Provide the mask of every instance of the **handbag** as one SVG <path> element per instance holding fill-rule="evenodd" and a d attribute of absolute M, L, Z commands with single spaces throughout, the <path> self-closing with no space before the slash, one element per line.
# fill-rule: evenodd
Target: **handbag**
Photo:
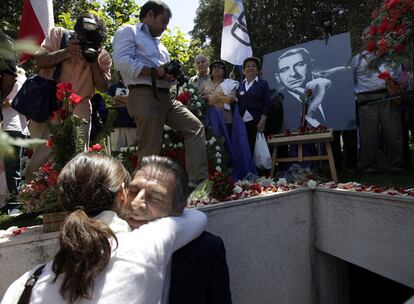
<path fill-rule="evenodd" d="M 61 71 L 62 63 L 59 63 L 56 67 L 53 77 L 53 80 L 46 79 L 38 75 L 33 75 L 26 80 L 19 91 L 14 98 L 11 105 L 16 111 L 30 119 L 40 123 L 47 121 L 51 114 L 53 112 L 61 108 L 62 104 L 61 102 L 57 102 L 56 97 L 56 89 L 57 81 L 59 80 Z M 60 49 L 66 48 L 68 37 L 68 31 L 64 30 L 60 46 Z"/>
<path fill-rule="evenodd" d="M 254 161 L 257 168 L 261 170 L 266 170 L 271 169 L 272 165 L 272 160 L 268 146 L 267 142 L 262 132 L 257 132 L 255 144 L 254 155 Z"/>

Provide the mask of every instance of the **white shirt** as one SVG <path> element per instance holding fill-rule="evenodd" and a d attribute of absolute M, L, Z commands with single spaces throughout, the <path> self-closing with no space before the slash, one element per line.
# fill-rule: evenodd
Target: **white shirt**
<path fill-rule="evenodd" d="M 207 222 L 205 214 L 197 210 L 185 211 L 181 217 L 168 217 L 156 220 L 142 226 L 136 230 L 129 232 L 129 226 L 112 211 L 105 211 L 96 217 L 106 223 L 116 232 L 118 240 L 118 248 L 114 249 L 111 259 L 104 272 L 100 273 L 95 279 L 92 300 L 80 299 L 74 303 L 126 304 L 131 303 L 154 304 L 161 303 L 162 294 L 166 268 L 174 251 L 182 247 L 195 238 L 199 236 L 204 229 Z M 63 276 L 62 274 L 55 283 L 52 282 L 55 276 L 51 268 L 53 260 L 46 264 L 42 274 L 33 289 L 30 303 L 65 303 L 59 292 Z M 1 303 L 6 304 L 13 304 L 17 302 L 24 288 L 24 284 L 35 269 L 26 273 L 12 284 L 8 289 Z"/>
<path fill-rule="evenodd" d="M 385 64 L 378 65 L 378 68 L 368 68 L 368 65 L 371 60 L 374 59 L 374 56 L 366 51 L 362 51 L 364 52 L 359 53 L 353 57 L 352 61 L 354 69 L 354 74 L 355 88 L 354 90 L 356 94 L 376 91 L 386 89 L 385 82 L 384 80 L 378 78 L 379 72 L 389 71 L 394 78 L 395 76 L 395 69 Z"/>
<path fill-rule="evenodd" d="M 247 79 L 244 79 L 243 81 L 245 86 L 245 90 L 246 92 L 252 87 L 255 82 L 258 82 L 259 79 L 257 75 L 254 80 L 249 83 L 248 84 Z"/>
<path fill-rule="evenodd" d="M 169 53 L 165 46 L 161 43 L 159 38 L 153 37 L 150 33 L 147 25 L 142 23 L 138 23 L 135 25 L 127 25 L 120 28 L 115 34 L 113 40 L 113 60 L 115 67 L 121 74 L 125 85 L 142 84 L 151 85 L 151 77 L 147 76 L 139 76 L 144 66 L 156 68 L 170 61 Z M 170 88 L 170 82 L 163 80 L 157 79 L 157 87 L 164 88 Z"/>
<path fill-rule="evenodd" d="M 25 117 L 17 112 L 16 110 L 9 106 L 5 107 L 3 105 L 2 109 L 3 121 L 3 129 L 7 131 L 16 131 L 20 132 L 24 135 L 29 135 L 29 133 L 27 125 L 27 121 Z M 12 89 L 8 96 L 4 99 L 11 102 L 21 88 L 23 84 L 26 80 L 26 75 L 18 73 L 16 80 Z"/>

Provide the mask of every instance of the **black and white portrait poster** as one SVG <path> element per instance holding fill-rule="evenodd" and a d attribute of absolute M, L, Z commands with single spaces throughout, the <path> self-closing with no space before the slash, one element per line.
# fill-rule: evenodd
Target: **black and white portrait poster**
<path fill-rule="evenodd" d="M 306 113 L 305 118 L 307 126 L 314 127 L 321 125 L 338 130 L 348 130 L 356 128 L 355 104 L 353 76 L 351 66 L 352 53 L 351 52 L 350 33 L 345 33 L 333 36 L 326 40 L 315 40 L 266 54 L 263 59 L 263 77 L 269 84 L 270 88 L 278 90 L 283 96 L 283 109 L 284 113 L 283 124 L 284 129 L 296 129 L 300 127 L 302 112 Z"/>

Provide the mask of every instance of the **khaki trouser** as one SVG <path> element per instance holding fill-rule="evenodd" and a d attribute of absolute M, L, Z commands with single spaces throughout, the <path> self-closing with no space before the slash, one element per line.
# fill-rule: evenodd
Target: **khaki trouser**
<path fill-rule="evenodd" d="M 26 183 L 30 183 L 30 181 L 34 178 L 34 174 L 42 165 L 46 163 L 49 157 L 50 153 L 50 148 L 44 144 L 40 144 L 33 147 L 33 154 L 28 165 L 26 172 L 25 179 Z M 91 105 L 89 100 L 84 100 L 75 106 L 74 110 L 74 114 L 83 119 L 87 122 L 81 124 L 85 142 L 85 151 L 89 146 L 89 137 L 91 125 L 90 120 L 92 110 Z M 50 136 L 50 132 L 49 127 L 47 122 L 41 123 L 36 122 L 32 120 L 29 123 L 29 129 L 31 138 L 38 138 L 47 140 Z"/>
<path fill-rule="evenodd" d="M 130 89 L 127 106 L 129 114 L 136 123 L 138 131 L 138 160 L 140 161 L 142 157 L 155 154 L 159 156 L 161 149 L 161 144 L 163 133 L 164 123 L 172 128 L 180 131 L 184 131 L 185 156 L 186 169 L 189 175 L 189 179 L 193 181 L 203 179 L 208 176 L 208 167 L 205 138 L 204 127 L 202 123 L 183 105 L 177 100 L 171 101 L 168 93 L 156 92 L 160 101 L 155 98 L 151 87 L 140 86 Z"/>
<path fill-rule="evenodd" d="M 359 114 L 361 151 L 361 163 L 362 167 L 376 167 L 377 163 L 378 142 L 379 134 L 379 126 L 381 126 L 385 142 L 387 149 L 390 168 L 402 168 L 403 145 L 401 116 L 400 107 L 392 102 L 388 101 L 383 101 L 376 103 L 360 106 L 358 110 Z M 357 97 L 358 102 L 384 97 L 387 93 L 368 93 L 364 94 L 359 94 Z"/>

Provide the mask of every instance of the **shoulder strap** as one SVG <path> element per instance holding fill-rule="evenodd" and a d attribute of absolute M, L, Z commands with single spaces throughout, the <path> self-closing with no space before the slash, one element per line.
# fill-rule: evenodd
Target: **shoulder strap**
<path fill-rule="evenodd" d="M 66 48 L 68 41 L 69 34 L 68 30 L 64 29 L 63 31 L 63 35 L 61 40 L 60 49 L 62 49 Z M 54 80 L 57 81 L 59 80 L 61 72 L 62 63 L 59 63 L 56 67 L 53 77 Z"/>
<path fill-rule="evenodd" d="M 44 265 L 39 266 L 29 278 L 25 283 L 25 287 L 21 295 L 17 304 L 28 304 L 30 301 L 32 290 L 43 270 L 46 264 L 42 264 Z"/>

